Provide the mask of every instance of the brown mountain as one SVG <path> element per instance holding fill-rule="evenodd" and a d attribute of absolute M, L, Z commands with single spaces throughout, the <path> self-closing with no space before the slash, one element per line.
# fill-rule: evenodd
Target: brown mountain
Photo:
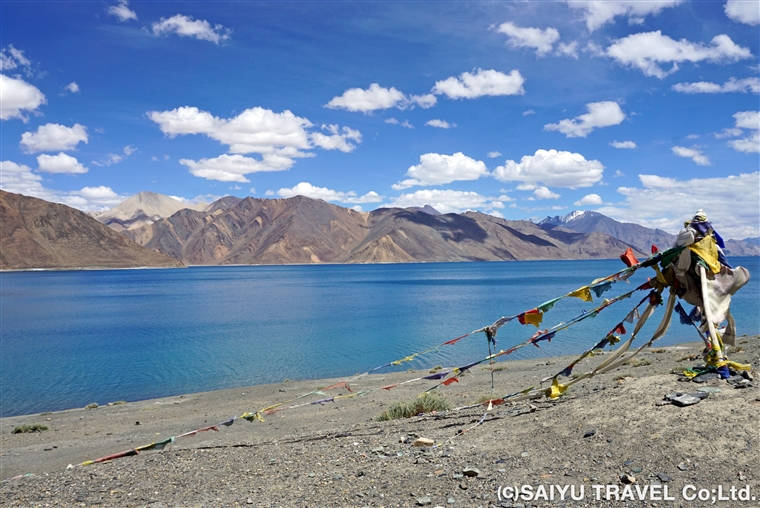
<path fill-rule="evenodd" d="M 581 233 L 547 230 L 527 221 L 510 221 L 475 212 L 434 215 L 421 210 L 386 208 L 364 213 L 301 196 L 287 199 L 261 199 L 247 198 L 226 209 L 219 209 L 212 213 L 182 210 L 168 218 L 124 233 L 146 247 L 179 259 L 188 264 L 255 264 L 405 262 L 545 259 L 611 258 L 618 256 L 630 246 L 601 232 Z"/>
<path fill-rule="evenodd" d="M 0 269 L 67 268 L 120 268 L 148 266 L 153 267 L 173 267 L 182 266 L 181 262 L 141 246 L 82 212 L 64 205 L 51 203 L 36 198 L 0 191 Z"/>

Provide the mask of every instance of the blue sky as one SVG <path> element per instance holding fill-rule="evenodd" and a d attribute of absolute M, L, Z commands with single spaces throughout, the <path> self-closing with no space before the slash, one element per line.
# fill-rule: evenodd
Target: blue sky
<path fill-rule="evenodd" d="M 444 212 L 477 210 L 512 219 L 564 214 L 577 209 L 599 211 L 614 218 L 672 231 L 702 207 L 725 238 L 760 236 L 759 1 L 487 2 L 37 2 L 2 1 L 2 13 L 2 156 L 2 189 L 91 210 L 107 209 L 143 189 L 194 201 L 209 201 L 222 196 L 286 197 L 301 194 L 368 211 L 384 206 L 432 205 Z"/>

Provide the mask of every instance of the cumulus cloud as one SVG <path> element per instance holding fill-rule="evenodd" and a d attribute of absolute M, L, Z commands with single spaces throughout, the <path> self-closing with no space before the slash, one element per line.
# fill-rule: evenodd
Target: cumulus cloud
<path fill-rule="evenodd" d="M 421 154 L 419 164 L 409 167 L 406 173 L 410 178 L 392 185 L 393 190 L 400 190 L 409 188 L 413 186 L 422 186 L 446 184 L 455 181 L 463 181 L 476 180 L 489 174 L 485 163 L 466 156 L 459 152 L 452 155 L 445 155 L 434 153 Z"/>
<path fill-rule="evenodd" d="M 315 199 L 320 199 L 328 202 L 333 201 L 356 204 L 373 203 L 381 202 L 384 198 L 372 190 L 362 196 L 358 196 L 354 191 L 344 192 L 334 190 L 322 187 L 318 187 L 306 182 L 301 182 L 291 188 L 282 188 L 277 191 L 277 195 L 284 198 L 294 197 L 300 195 Z"/>
<path fill-rule="evenodd" d="M 502 155 L 500 152 L 496 151 L 491 151 L 486 154 L 488 158 L 496 158 L 501 156 Z"/>
<path fill-rule="evenodd" d="M 20 145 L 25 152 L 30 153 L 48 151 L 73 150 L 79 142 L 88 143 L 88 136 L 85 127 L 77 123 L 70 127 L 58 124 L 49 123 L 38 127 L 37 132 L 26 132 L 22 134 Z"/>
<path fill-rule="evenodd" d="M 738 239 L 760 236 L 760 224 L 758 220 L 758 202 L 760 202 L 760 172 L 712 178 L 697 178 L 685 180 L 654 175 L 638 175 L 642 187 L 621 187 L 616 190 L 625 198 L 622 203 L 598 209 L 600 213 L 624 222 L 634 222 L 650 227 L 657 227 L 673 233 L 679 231 L 684 221 L 690 218 L 699 209 L 704 209 L 709 219 L 722 237 Z"/>
<path fill-rule="evenodd" d="M 691 94 L 704 93 L 722 93 L 739 92 L 743 93 L 750 92 L 760 94 L 760 78 L 753 77 L 736 80 L 732 77 L 722 85 L 717 83 L 707 82 L 679 83 L 672 86 L 673 90 L 678 92 Z"/>
<path fill-rule="evenodd" d="M 7 47 L 0 50 L 0 71 L 11 70 L 20 67 L 24 68 L 27 75 L 31 70 L 31 61 L 25 57 L 23 51 L 16 48 L 12 45 L 8 45 Z"/>
<path fill-rule="evenodd" d="M 538 149 L 533 156 L 527 155 L 522 157 L 519 163 L 512 160 L 507 160 L 504 166 L 497 167 L 493 173 L 494 177 L 501 181 L 516 181 L 531 185 L 541 184 L 556 187 L 565 187 L 574 189 L 592 186 L 602 179 L 604 167 L 598 160 L 586 160 L 581 154 L 564 151 Z"/>
<path fill-rule="evenodd" d="M 450 123 L 444 120 L 437 119 L 433 119 L 424 124 L 433 127 L 445 129 L 453 128 L 457 126 L 455 123 Z"/>
<path fill-rule="evenodd" d="M 194 37 L 199 40 L 204 40 L 212 42 L 218 45 L 221 42 L 230 38 L 231 30 L 226 28 L 219 24 L 212 26 L 207 20 L 194 20 L 188 16 L 178 14 L 168 18 L 163 18 L 158 22 L 153 23 L 151 28 L 154 35 L 158 36 L 174 34 L 187 37 Z"/>
<path fill-rule="evenodd" d="M 135 11 L 131 10 L 128 6 L 129 1 L 125 0 L 120 0 L 118 4 L 110 6 L 107 11 L 109 15 L 117 17 L 120 21 L 124 22 L 130 20 L 138 20 L 137 15 Z"/>
<path fill-rule="evenodd" d="M 206 158 L 196 161 L 189 159 L 179 159 L 180 163 L 188 168 L 191 174 L 198 177 L 217 181 L 250 183 L 245 175 L 258 172 L 280 171 L 289 169 L 294 163 L 293 159 L 275 154 L 264 154 L 260 160 L 237 154 L 229 155 L 225 154 L 215 158 Z"/>
<path fill-rule="evenodd" d="M 618 141 L 616 140 L 610 143 L 609 143 L 612 147 L 620 149 L 633 149 L 637 148 L 637 146 L 635 142 L 631 141 Z"/>
<path fill-rule="evenodd" d="M 599 205 L 603 204 L 602 198 L 597 194 L 592 193 L 585 196 L 579 200 L 573 203 L 576 206 Z"/>
<path fill-rule="evenodd" d="M 713 37 L 710 46 L 698 43 L 693 43 L 684 39 L 677 41 L 663 34 L 659 31 L 634 34 L 614 41 L 606 50 L 606 55 L 612 58 L 622 65 L 640 69 L 645 75 L 657 77 L 661 79 L 678 70 L 678 63 L 707 61 L 715 63 L 727 63 L 753 57 L 750 50 L 734 43 L 728 35 L 723 34 Z M 671 69 L 667 71 L 663 70 L 659 64 L 672 63 Z"/>
<path fill-rule="evenodd" d="M 80 92 L 80 88 L 76 82 L 72 82 L 66 86 L 65 90 L 71 93 L 78 93 Z"/>
<path fill-rule="evenodd" d="M 675 6 L 683 2 L 683 0 L 654 0 L 650 1 L 630 0 L 605 1 L 593 0 L 566 0 L 569 6 L 574 9 L 583 10 L 584 17 L 589 31 L 594 31 L 603 25 L 611 21 L 618 16 L 626 16 L 632 24 L 640 24 L 646 15 L 656 15 L 666 8 Z"/>
<path fill-rule="evenodd" d="M 401 194 L 392 201 L 389 206 L 402 208 L 413 207 L 421 207 L 427 205 L 431 206 L 442 213 L 458 213 L 469 210 L 492 210 L 495 208 L 501 208 L 503 205 L 498 199 L 484 196 L 472 191 L 457 191 L 448 189 L 444 190 L 438 189 L 424 189 L 411 193 Z M 494 207 L 494 203 L 499 203 L 495 206 Z"/>
<path fill-rule="evenodd" d="M 38 171 L 50 173 L 77 174 L 87 173 L 88 169 L 80 163 L 77 159 L 62 152 L 56 155 L 50 155 L 44 154 L 37 156 L 38 167 Z"/>
<path fill-rule="evenodd" d="M 34 86 L 20 79 L 7 76 L 0 74 L 0 95 L 3 99 L 0 102 L 0 119 L 5 120 L 16 118 L 20 119 L 25 123 L 29 120 L 25 112 L 35 112 L 39 106 L 46 103 L 46 99 L 43 93 Z"/>
<path fill-rule="evenodd" d="M 45 188 L 42 184 L 42 177 L 32 172 L 30 167 L 10 161 L 0 161 L 0 188 L 6 191 L 46 200 L 51 202 L 62 203 L 84 211 L 97 211 L 113 207 L 128 197 L 119 195 L 109 187 L 102 186 L 94 187 L 85 187 L 77 191 L 64 192 Z"/>
<path fill-rule="evenodd" d="M 560 195 L 551 191 L 551 190 L 544 186 L 540 186 L 533 191 L 533 196 L 528 200 L 536 200 L 555 199 L 559 199 Z"/>
<path fill-rule="evenodd" d="M 498 32 L 507 35 L 508 39 L 508 44 L 513 48 L 530 48 L 535 49 L 537 56 L 544 56 L 553 49 L 553 45 L 560 37 L 559 33 L 556 29 L 551 27 L 544 29 L 529 27 L 520 27 L 510 22 L 505 22 L 497 27 Z"/>
<path fill-rule="evenodd" d="M 463 98 L 472 99 L 485 96 L 521 95 L 525 93 L 523 86 L 525 80 L 518 70 L 512 70 L 508 75 L 495 70 L 489 70 L 477 69 L 474 73 L 466 72 L 457 77 L 450 77 L 444 80 L 436 82 L 431 92 L 437 95 L 445 95 L 451 99 L 459 99 Z"/>
<path fill-rule="evenodd" d="M 699 149 L 693 148 L 689 148 L 678 146 L 673 146 L 672 149 L 673 153 L 680 157 L 690 158 L 698 165 L 706 166 L 711 164 L 709 158 L 702 153 Z"/>
<path fill-rule="evenodd" d="M 756 0 L 728 0 L 725 5 L 724 8 L 726 15 L 731 19 L 738 22 L 752 25 L 756 25 L 760 24 L 760 8 Z"/>
<path fill-rule="evenodd" d="M 349 141 L 359 143 L 362 135 L 357 131 L 346 127 L 341 128 L 336 125 L 323 126 L 327 134 L 321 132 L 309 133 L 308 129 L 314 126 L 308 119 L 299 117 L 288 111 L 277 113 L 267 109 L 256 107 L 243 111 L 239 116 L 227 119 L 216 117 L 195 107 L 181 107 L 170 111 L 151 111 L 146 114 L 169 137 L 191 134 L 202 134 L 229 146 L 229 152 L 233 154 L 257 153 L 263 155 L 260 161 L 250 158 L 219 157 L 215 159 L 205 159 L 185 165 L 203 173 L 205 179 L 216 174 L 225 181 L 246 181 L 241 175 L 256 171 L 274 171 L 287 169 L 293 165 L 294 158 L 315 156 L 309 150 L 315 147 L 331 150 L 351 151 L 355 146 Z M 223 173 L 218 171 L 227 167 L 237 168 Z M 242 172 L 242 168 L 256 168 Z"/>
<path fill-rule="evenodd" d="M 327 125 L 322 124 L 322 129 L 328 132 L 328 134 L 324 134 L 320 132 L 311 133 L 310 137 L 311 141 L 314 145 L 324 149 L 331 150 L 336 149 L 346 153 L 353 151 L 357 147 L 349 141 L 361 142 L 362 136 L 360 132 L 345 126 L 341 128 L 337 125 L 333 124 Z"/>
<path fill-rule="evenodd" d="M 563 55 L 578 59 L 578 54 L 579 44 L 577 41 L 573 41 L 569 43 L 559 43 L 557 47 L 557 54 Z"/>
<path fill-rule="evenodd" d="M 343 109 L 353 112 L 359 112 L 370 113 L 374 111 L 394 108 L 405 109 L 416 104 L 426 109 L 436 105 L 437 98 L 431 94 L 408 96 L 394 87 L 388 88 L 383 87 L 376 83 L 372 83 L 368 89 L 352 88 L 345 91 L 342 95 L 333 98 L 324 106 L 333 109 Z"/>
<path fill-rule="evenodd" d="M 596 128 L 618 125 L 626 118 L 625 114 L 617 103 L 613 101 L 601 101 L 603 102 L 589 103 L 586 105 L 588 112 L 573 119 L 564 119 L 555 124 L 548 124 L 544 126 L 544 130 L 553 131 L 558 131 L 564 134 L 569 138 L 574 137 L 585 137 Z"/>
<path fill-rule="evenodd" d="M 749 134 L 742 138 L 727 142 L 734 150 L 745 153 L 760 153 L 760 112 L 756 111 L 742 111 L 733 115 L 735 122 L 735 128 L 731 130 L 735 136 L 740 136 L 746 134 L 742 129 L 750 130 Z"/>

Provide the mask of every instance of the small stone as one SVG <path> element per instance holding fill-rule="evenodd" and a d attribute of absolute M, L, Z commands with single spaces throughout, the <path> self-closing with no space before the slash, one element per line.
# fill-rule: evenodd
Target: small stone
<path fill-rule="evenodd" d="M 699 375 L 693 378 L 691 382 L 699 383 L 699 384 L 707 382 L 707 381 L 720 378 L 719 374 L 715 372 L 708 372 Z"/>
<path fill-rule="evenodd" d="M 699 392 L 714 394 L 721 393 L 722 391 L 720 388 L 707 386 L 706 387 L 702 387 L 697 390 Z"/>
<path fill-rule="evenodd" d="M 308 473 L 308 475 L 307 476 L 311 478 L 314 478 L 315 477 L 315 473 Z"/>
<path fill-rule="evenodd" d="M 666 400 L 661 400 L 656 403 L 656 406 L 661 406 L 672 405 L 672 403 L 670 401 Z"/>
<path fill-rule="evenodd" d="M 625 467 L 632 465 L 634 463 L 633 460 L 628 460 L 624 462 L 623 465 Z"/>
<path fill-rule="evenodd" d="M 425 446 L 433 446 L 434 444 L 434 440 L 428 438 L 424 438 L 420 437 L 415 440 L 412 444 L 412 446 L 418 447 Z"/>
<path fill-rule="evenodd" d="M 747 478 L 746 475 L 743 474 L 743 472 L 739 472 L 738 475 L 738 480 L 741 481 L 746 481 Z"/>
<path fill-rule="evenodd" d="M 657 476 L 662 482 L 666 483 L 671 481 L 671 477 L 665 473 L 659 472 L 658 474 L 657 472 Z"/>
<path fill-rule="evenodd" d="M 371 452 L 375 454 L 383 454 L 384 452 L 384 448 L 383 446 L 379 446 L 372 449 Z"/>
<path fill-rule="evenodd" d="M 98 403 L 94 402 L 92 403 L 91 403 L 86 406 L 85 405 L 85 409 L 89 410 L 98 408 L 99 407 Z"/>
<path fill-rule="evenodd" d="M 680 407 L 684 407 L 696 404 L 702 400 L 700 398 L 691 396 L 687 394 L 684 394 L 679 396 L 673 397 L 671 399 L 672 403 Z"/>
<path fill-rule="evenodd" d="M 636 478 L 634 476 L 626 474 L 622 474 L 621 476 L 620 474 L 620 481 L 625 484 L 633 484 L 636 482 Z"/>
<path fill-rule="evenodd" d="M 476 468 L 467 467 L 462 470 L 462 472 L 465 476 L 470 477 L 476 477 L 480 475 L 480 471 Z"/>
<path fill-rule="evenodd" d="M 583 436 L 585 438 L 593 437 L 596 433 L 596 430 L 592 429 L 585 432 Z"/>
<path fill-rule="evenodd" d="M 744 381 L 745 379 L 743 376 L 739 375 L 733 375 L 726 380 L 730 384 L 735 385 L 741 381 Z"/>
<path fill-rule="evenodd" d="M 432 499 L 428 496 L 424 496 L 419 498 L 418 499 L 417 497 L 416 502 L 418 506 L 426 506 L 432 504 Z"/>
<path fill-rule="evenodd" d="M 459 488 L 462 490 L 466 490 L 468 489 L 468 485 L 464 482 L 462 482 L 459 484 Z"/>
<path fill-rule="evenodd" d="M 643 469 L 642 467 L 633 467 L 631 471 L 636 474 L 641 473 Z"/>
<path fill-rule="evenodd" d="M 447 504 L 455 504 L 456 502 L 456 501 L 453 497 L 449 497 L 447 500 Z"/>
<path fill-rule="evenodd" d="M 753 381 L 754 379 L 750 371 L 748 371 L 744 370 L 746 371 L 741 371 L 740 374 L 746 379 L 750 381 Z"/>
<path fill-rule="evenodd" d="M 688 465 L 685 463 L 683 462 L 677 465 L 678 469 L 682 471 L 686 471 L 688 469 Z"/>
<path fill-rule="evenodd" d="M 749 380 L 742 378 L 741 380 L 735 383 L 734 382 L 734 387 L 738 389 L 747 388 L 752 387 L 753 385 Z"/>
<path fill-rule="evenodd" d="M 692 397 L 698 398 L 701 400 L 708 398 L 710 393 L 698 390 L 696 393 L 693 393 L 687 394 Z"/>
<path fill-rule="evenodd" d="M 250 504 L 249 505 L 253 504 L 253 500 L 250 498 L 249 497 L 246 501 L 246 504 Z"/>
<path fill-rule="evenodd" d="M 453 479 L 460 479 L 464 477 L 464 475 L 460 473 L 454 473 L 452 476 Z"/>
<path fill-rule="evenodd" d="M 529 453 L 527 452 L 522 452 L 521 455 L 521 457 L 528 457 L 529 455 Z"/>

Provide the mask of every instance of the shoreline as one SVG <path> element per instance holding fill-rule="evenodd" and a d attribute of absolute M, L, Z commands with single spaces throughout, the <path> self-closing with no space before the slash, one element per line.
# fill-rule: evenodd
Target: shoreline
<path fill-rule="evenodd" d="M 342 386 L 304 399 L 305 403 L 370 389 L 370 394 L 286 410 L 264 417 L 266 422 L 238 420 L 231 427 L 175 442 L 173 453 L 189 448 L 208 447 L 226 447 L 272 440 L 276 441 L 290 435 L 320 430 L 320 422 L 330 427 L 369 425 L 388 404 L 409 399 L 434 385 L 435 381 L 424 381 L 406 384 L 386 390 L 380 388 L 421 376 L 429 375 L 429 371 L 410 371 L 363 375 L 351 381 L 351 377 L 292 381 L 151 399 L 91 409 L 77 408 L 53 412 L 0 418 L 0 476 L 4 479 L 27 473 L 46 474 L 63 471 L 70 464 L 77 464 L 201 428 L 215 425 L 247 411 L 253 412 L 333 384 L 349 380 L 350 393 Z M 480 395 L 495 398 L 538 384 L 539 380 L 555 374 L 578 356 L 561 356 L 542 359 L 531 359 L 497 362 L 494 377 L 494 389 L 491 393 L 491 372 L 487 364 L 477 366 L 458 382 L 437 389 L 457 407 L 475 404 Z M 660 376 L 675 386 L 677 376 L 668 373 L 674 368 L 685 368 L 700 361 L 683 361 L 684 356 L 698 355 L 703 344 L 691 342 L 660 348 L 656 345 L 642 353 L 643 365 L 626 366 L 575 385 L 558 402 L 541 399 L 532 404 L 567 402 L 607 389 L 625 385 L 629 376 L 636 381 Z M 737 337 L 738 351 L 729 355 L 732 360 L 751 362 L 756 370 L 760 359 L 760 335 Z M 48 431 L 22 434 L 11 434 L 14 426 L 36 423 L 48 426 Z M 576 373 L 581 373 L 603 361 L 610 351 L 586 359 L 577 367 Z M 482 407 L 462 412 L 481 415 Z M 392 426 L 403 421 L 385 422 Z M 145 452 L 146 458 L 156 452 Z"/>

